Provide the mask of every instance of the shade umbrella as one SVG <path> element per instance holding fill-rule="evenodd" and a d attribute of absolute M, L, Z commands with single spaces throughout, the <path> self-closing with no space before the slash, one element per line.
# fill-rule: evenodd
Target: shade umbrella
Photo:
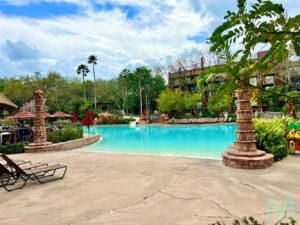
<path fill-rule="evenodd" d="M 61 118 L 71 118 L 72 116 L 66 113 L 62 112 L 54 112 L 56 113 L 52 114 L 52 117 Z"/>
<path fill-rule="evenodd" d="M 86 110 L 86 113 L 85 118 L 82 122 L 82 124 L 87 126 L 88 128 L 88 132 L 89 134 L 89 130 L 91 129 L 89 129 L 92 124 L 93 126 L 93 121 L 92 114 L 90 110 Z"/>
<path fill-rule="evenodd" d="M 24 119 L 35 118 L 35 114 L 27 111 L 21 111 L 23 112 L 18 112 L 17 114 L 10 116 L 9 117 L 9 118 L 14 119 Z"/>
<path fill-rule="evenodd" d="M 72 120 L 71 118 L 72 122 L 72 123 L 76 123 L 77 122 L 76 113 L 77 112 L 72 112 Z"/>
<path fill-rule="evenodd" d="M 46 113 L 45 112 L 45 117 L 48 118 L 53 118 L 53 115 Z"/>

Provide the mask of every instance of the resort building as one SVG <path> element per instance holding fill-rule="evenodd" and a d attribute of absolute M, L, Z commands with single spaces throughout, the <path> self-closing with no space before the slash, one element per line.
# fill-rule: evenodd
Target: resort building
<path fill-rule="evenodd" d="M 297 62 L 292 62 L 290 66 L 288 67 L 290 76 L 288 76 L 289 82 L 289 90 L 294 91 L 300 91 L 300 61 L 295 61 Z"/>
<path fill-rule="evenodd" d="M 172 91 L 173 90 L 174 91 L 180 89 L 178 90 L 190 91 L 188 92 L 197 91 L 197 79 L 200 73 L 205 69 L 204 64 L 204 57 L 201 57 L 201 64 L 200 68 L 196 68 L 191 70 L 182 70 L 182 68 L 180 66 L 177 72 L 171 73 L 169 71 L 168 78 L 168 84 Z"/>
<path fill-rule="evenodd" d="M 273 64 L 272 70 L 267 72 L 258 72 L 251 78 L 250 83 L 255 86 L 265 89 L 272 87 L 285 85 L 291 90 L 300 90 L 300 61 L 292 62 L 288 64 L 281 64 L 283 65 Z M 202 56 L 201 61 L 201 67 L 196 69 L 188 70 L 183 71 L 180 67 L 177 72 L 169 72 L 168 77 L 168 84 L 171 90 L 175 91 L 176 90 L 188 91 L 189 92 L 198 91 L 197 84 L 197 79 L 206 68 L 204 66 L 204 59 Z M 210 93 L 204 93 L 202 97 L 201 103 L 201 109 L 205 111 Z M 263 106 L 258 103 L 253 102 L 253 109 L 260 111 Z M 267 51 L 262 51 L 257 53 L 257 59 L 261 59 L 265 55 Z M 235 102 L 233 102 L 231 111 L 234 112 L 236 108 Z M 215 83 L 219 83 L 223 80 L 216 80 Z"/>

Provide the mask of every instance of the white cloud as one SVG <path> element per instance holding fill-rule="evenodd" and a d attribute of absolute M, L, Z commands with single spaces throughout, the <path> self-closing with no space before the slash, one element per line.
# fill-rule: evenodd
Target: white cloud
<path fill-rule="evenodd" d="M 27 5 L 32 3 L 47 2 L 64 2 L 77 4 L 81 4 L 87 1 L 85 0 L 2 0 L 2 2 L 4 2 L 10 5 L 20 6 Z"/>
<path fill-rule="evenodd" d="M 157 61 L 163 63 L 167 56 L 176 56 L 186 49 L 190 49 L 194 48 L 198 49 L 203 46 L 192 41 L 186 40 L 188 36 L 197 34 L 203 32 L 208 28 L 211 21 L 209 16 L 191 11 L 191 7 L 188 2 L 182 1 L 176 3 L 176 1 L 168 0 L 162 3 L 153 0 L 151 1 L 140 1 L 139 6 L 143 7 L 137 18 L 133 19 L 128 19 L 125 13 L 116 8 L 111 11 L 106 11 L 96 12 L 90 9 L 83 15 L 56 18 L 52 19 L 37 19 L 0 16 L 0 47 L 8 40 L 15 42 L 21 41 L 30 46 L 34 46 L 38 49 L 41 59 L 36 61 L 37 65 L 31 72 L 41 69 L 42 73 L 52 70 L 75 76 L 75 69 L 78 64 L 85 62 L 88 55 L 93 54 L 97 55 L 99 60 L 97 71 L 102 76 L 108 78 L 118 74 L 120 70 L 130 63 L 132 59 L 143 61 Z M 121 4 L 132 4 L 139 1 L 122 0 Z M 166 5 L 171 9 L 166 12 L 163 11 Z M 20 75 L 24 71 L 19 71 Z"/>
<path fill-rule="evenodd" d="M 96 54 L 99 60 L 96 70 L 99 77 L 107 79 L 117 75 L 125 66 L 138 62 L 151 66 L 156 63 L 165 64 L 170 61 L 170 57 L 176 57 L 190 51 L 207 49 L 207 45 L 188 40 L 188 37 L 211 32 L 213 23 L 222 16 L 220 11 L 220 4 L 224 14 L 224 8 L 233 8 L 235 0 L 222 6 L 223 0 L 163 0 L 96 0 L 99 4 L 109 2 L 113 4 L 137 7 L 138 14 L 133 18 L 128 18 L 126 13 L 117 8 L 109 11 L 95 11 L 92 7 L 91 0 L 45 0 L 51 2 L 69 2 L 80 4 L 85 12 L 84 14 L 44 19 L 38 19 L 0 15 L 0 56 L 4 59 L 0 60 L 0 64 L 7 63 L 0 67 L 0 75 L 11 75 L 28 73 L 39 70 L 43 73 L 53 70 L 69 76 L 77 77 L 75 70 L 77 65 L 86 61 L 89 54 Z M 39 59 L 21 62 L 13 62 L 4 57 L 3 47 L 8 40 L 14 43 L 21 42 L 29 46 L 33 46 L 39 51 Z M 12 4 L 27 4 L 43 0 L 6 0 Z M 291 0 L 297 7 L 290 7 L 300 9 L 298 0 Z M 289 5 L 288 0 L 283 0 Z"/>

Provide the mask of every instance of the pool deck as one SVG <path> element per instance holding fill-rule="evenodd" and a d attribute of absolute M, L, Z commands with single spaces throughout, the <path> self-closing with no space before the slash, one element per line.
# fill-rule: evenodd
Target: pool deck
<path fill-rule="evenodd" d="M 64 179 L 41 185 L 35 182 L 30 182 L 21 190 L 10 192 L 0 189 L 0 224 L 11 225 L 21 224 L 40 225 L 76 225 L 105 224 L 112 225 L 200 225 L 222 220 L 228 224 L 234 219 L 244 216 L 254 216 L 261 221 L 271 218 L 268 224 L 272 224 L 286 214 L 277 211 L 284 211 L 282 206 L 285 199 L 292 206 L 296 204 L 296 217 L 300 222 L 300 157 L 289 157 L 267 169 L 254 171 L 233 169 L 223 166 L 221 161 L 168 157 L 96 153 L 92 153 L 75 150 L 63 152 L 26 154 L 13 155 L 12 157 L 18 159 L 26 159 L 34 161 L 46 161 L 52 164 L 59 163 L 68 165 L 68 170 Z M 268 210 L 267 204 L 273 201 L 279 206 Z M 287 212 L 286 217 L 294 214 Z"/>

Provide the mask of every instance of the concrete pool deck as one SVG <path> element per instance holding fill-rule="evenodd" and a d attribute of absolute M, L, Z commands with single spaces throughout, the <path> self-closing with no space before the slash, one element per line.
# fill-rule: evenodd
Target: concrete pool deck
<path fill-rule="evenodd" d="M 223 166 L 221 161 L 170 157 L 95 153 L 75 150 L 74 151 L 12 155 L 17 159 L 28 159 L 34 162 L 45 161 L 52 164 L 59 163 L 68 165 L 68 170 L 64 179 L 40 185 L 36 182 L 28 182 L 24 189 L 11 192 L 0 189 L 0 224 L 11 225 L 21 224 L 40 225 L 72 225 L 94 224 L 127 225 L 205 225 L 222 219 L 227 224 L 234 219 L 245 216 L 254 216 L 262 222 L 270 216 L 269 224 L 272 224 L 286 214 L 277 211 L 293 210 L 294 204 L 296 218 L 300 221 L 300 157 L 289 157 L 267 169 L 254 171 L 233 169 Z M 284 201 L 292 207 L 284 209 Z M 268 204 L 272 207 L 272 199 L 275 207 L 268 210 Z M 294 214 L 287 212 L 286 217 Z"/>

